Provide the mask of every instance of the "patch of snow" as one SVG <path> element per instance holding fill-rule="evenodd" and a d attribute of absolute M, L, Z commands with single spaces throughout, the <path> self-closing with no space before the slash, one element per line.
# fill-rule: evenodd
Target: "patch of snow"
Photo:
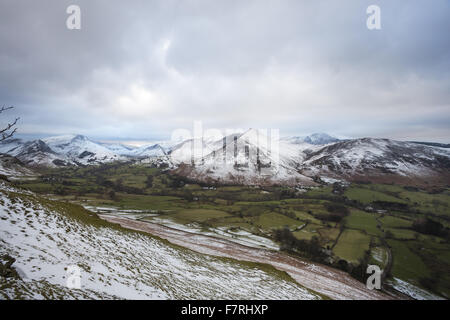
<path fill-rule="evenodd" d="M 417 300 L 445 300 L 445 299 L 429 292 L 414 285 L 406 281 L 394 277 L 392 281 L 390 283 L 395 289 Z"/>

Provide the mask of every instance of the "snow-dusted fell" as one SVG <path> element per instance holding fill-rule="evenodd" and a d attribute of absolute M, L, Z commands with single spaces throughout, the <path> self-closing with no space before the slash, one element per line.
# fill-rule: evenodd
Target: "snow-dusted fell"
<path fill-rule="evenodd" d="M 29 169 L 25 167 L 23 163 L 15 157 L 4 154 L 0 154 L 0 174 L 12 179 L 18 178 L 22 178 L 28 176 L 35 176 L 34 172 Z"/>
<path fill-rule="evenodd" d="M 257 184 L 281 183 L 292 184 L 313 184 L 311 178 L 302 175 L 295 168 L 303 156 L 301 148 L 284 142 L 280 142 L 276 139 L 271 139 L 262 132 L 255 129 L 251 129 L 243 133 L 230 135 L 220 140 L 210 143 L 203 142 L 203 149 L 195 151 L 195 146 L 202 146 L 201 141 L 190 140 L 175 148 L 171 154 L 174 163 L 195 164 L 193 167 L 181 166 L 178 172 L 195 179 L 228 183 Z"/>
<path fill-rule="evenodd" d="M 139 148 L 134 146 L 118 143 L 109 143 L 99 142 L 98 144 L 106 148 L 114 153 L 118 155 L 126 156 L 130 154 L 137 149 Z"/>
<path fill-rule="evenodd" d="M 299 184 L 306 185 L 313 184 L 317 177 L 321 177 L 323 181 L 350 180 L 363 180 L 384 182 L 421 183 L 426 182 L 447 183 L 450 179 L 450 150 L 411 143 L 382 139 L 374 139 L 368 138 L 335 142 L 324 145 L 317 144 L 327 141 L 324 136 L 311 135 L 311 143 L 286 139 L 270 142 L 269 138 L 253 128 L 242 134 L 235 134 L 213 143 L 203 143 L 204 147 L 201 152 L 193 153 L 193 140 L 186 141 L 175 148 L 171 154 L 173 162 L 179 166 L 178 173 L 194 179 L 213 182 L 250 184 L 277 183 L 288 185 Z M 201 141 L 197 141 L 197 146 L 202 146 Z M 276 148 L 271 147 L 271 142 Z"/>
<path fill-rule="evenodd" d="M 364 138 L 354 140 L 344 141 L 329 145 L 308 154 L 301 166 L 301 171 L 309 176 L 326 174 L 335 177 L 352 179 L 356 177 L 360 178 L 387 177 L 391 176 L 404 177 L 415 179 L 432 178 L 448 182 L 450 169 L 450 150 L 444 150 L 440 148 L 430 147 L 412 143 L 383 139 Z"/>
<path fill-rule="evenodd" d="M 315 133 L 305 137 L 297 136 L 287 137 L 283 137 L 281 140 L 294 144 L 305 144 L 303 143 L 314 145 L 324 145 L 337 142 L 340 141 L 339 139 L 329 135 L 330 134 L 322 133 Z"/>
<path fill-rule="evenodd" d="M 170 151 L 177 143 L 170 141 L 157 141 L 150 143 L 146 144 L 139 147 L 125 144 L 117 143 L 98 143 L 113 152 L 119 155 L 123 156 L 140 158 L 159 157 L 166 156 Z"/>
<path fill-rule="evenodd" d="M 32 166 L 55 167 L 73 165 L 83 165 L 96 164 L 114 161 L 121 159 L 120 155 L 97 143 L 81 135 L 65 135 L 29 141 L 25 141 L 18 139 L 10 139 L 0 143 L 0 153 L 4 153 L 16 157 L 26 165 Z"/>
<path fill-rule="evenodd" d="M 19 147 L 25 143 L 23 140 L 19 139 L 8 139 L 4 141 L 1 141 L 0 144 L 0 153 L 8 154 Z"/>
<path fill-rule="evenodd" d="M 315 145 L 323 145 L 337 142 L 340 140 L 336 138 L 329 135 L 325 133 L 315 133 L 305 137 L 304 142 Z"/>
<path fill-rule="evenodd" d="M 107 148 L 97 143 L 82 135 L 66 135 L 64 136 L 60 136 L 41 139 L 56 153 L 64 155 L 71 159 L 75 162 L 83 164 L 92 164 L 115 161 L 120 159 L 120 156 Z"/>
<path fill-rule="evenodd" d="M 316 177 L 323 177 L 322 181 L 362 179 L 395 182 L 397 178 L 401 178 L 402 182 L 425 181 L 430 178 L 432 182 L 449 183 L 450 150 L 416 143 L 370 138 L 347 140 L 338 140 L 326 134 L 313 134 L 306 137 L 270 138 L 262 131 L 250 129 L 244 132 L 238 132 L 220 139 L 206 138 L 190 139 L 177 143 L 170 141 L 161 141 L 138 147 L 116 144 L 99 143 L 80 135 L 67 135 L 25 142 L 19 139 L 11 139 L 0 143 L 0 153 L 5 153 L 15 157 L 27 166 L 44 166 L 49 167 L 98 164 L 120 160 L 138 161 L 138 163 L 173 169 L 177 169 L 178 174 L 185 175 L 193 179 L 230 183 L 257 184 L 271 184 L 278 183 L 290 185 L 296 184 L 309 185 L 317 181 Z"/>
<path fill-rule="evenodd" d="M 0 152 L 13 156 L 20 160 L 25 165 L 33 167 L 38 166 L 53 167 L 71 164 L 70 160 L 64 155 L 58 154 L 51 149 L 43 140 L 36 140 L 25 142 L 18 139 L 12 139 L 0 143 Z"/>
<path fill-rule="evenodd" d="M 152 144 L 154 145 L 146 145 L 135 149 L 127 155 L 131 156 L 143 158 L 150 157 L 158 157 L 167 155 L 165 150 L 161 145 L 157 144 Z"/>

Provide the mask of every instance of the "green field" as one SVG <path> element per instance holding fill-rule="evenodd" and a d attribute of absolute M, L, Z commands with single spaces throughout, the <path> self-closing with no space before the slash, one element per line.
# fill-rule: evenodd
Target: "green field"
<path fill-rule="evenodd" d="M 420 238 L 419 234 L 413 230 L 407 229 L 389 228 L 385 229 L 392 233 L 394 238 L 398 240 L 411 240 L 416 238 L 416 235 L 419 239 Z"/>
<path fill-rule="evenodd" d="M 355 265 L 364 257 L 367 250 L 372 250 L 369 261 L 374 262 L 376 257 L 384 261 L 387 255 L 386 240 L 392 247 L 393 261 L 392 276 L 411 282 L 424 288 L 424 278 L 431 279 L 438 273 L 438 285 L 427 289 L 439 294 L 450 294 L 450 246 L 448 236 L 419 233 L 413 229 L 414 221 L 426 217 L 440 223 L 444 227 L 450 228 L 450 192 L 449 188 L 433 189 L 424 189 L 382 184 L 352 184 L 335 193 L 332 184 L 314 188 L 305 193 L 297 193 L 291 188 L 276 186 L 241 186 L 207 185 L 180 177 L 158 168 L 122 163 L 113 163 L 99 166 L 45 170 L 38 179 L 15 182 L 18 187 L 25 188 L 50 198 L 91 205 L 156 211 L 161 219 L 172 219 L 184 224 L 197 223 L 206 229 L 220 227 L 237 228 L 270 238 L 274 241 L 276 232 L 285 228 L 289 229 L 295 239 L 311 242 L 316 239 L 321 247 L 331 253 L 328 261 L 344 260 Z M 333 208 L 346 208 L 347 213 L 340 218 L 331 219 Z"/>
<path fill-rule="evenodd" d="M 424 277 L 429 276 L 429 270 L 420 258 L 419 256 L 412 252 L 409 247 L 409 243 L 407 242 L 396 240 L 388 240 L 388 244 L 392 247 L 393 255 L 394 255 L 393 270 L 392 271 L 395 276 L 407 281 L 412 282 L 418 284 L 418 279 Z"/>
<path fill-rule="evenodd" d="M 314 224 L 308 224 L 307 226 L 302 229 L 298 231 L 294 231 L 293 234 L 297 239 L 308 240 L 309 240 L 314 236 L 320 236 L 319 231 L 318 231 L 321 227 L 320 225 Z"/>
<path fill-rule="evenodd" d="M 255 225 L 263 229 L 271 229 L 280 228 L 285 226 L 294 227 L 301 226 L 302 222 L 295 220 L 275 212 L 267 212 L 252 218 Z"/>
<path fill-rule="evenodd" d="M 412 226 L 412 221 L 397 217 L 384 215 L 386 216 L 381 217 L 380 220 L 382 223 L 384 227 L 395 228 L 408 228 Z"/>
<path fill-rule="evenodd" d="M 313 216 L 314 215 L 304 212 L 295 211 L 295 213 L 296 217 L 300 219 L 302 221 L 320 225 L 321 223 L 321 221 Z"/>
<path fill-rule="evenodd" d="M 352 200 L 356 200 L 361 202 L 365 204 L 369 204 L 375 201 L 382 201 L 397 202 L 404 203 L 405 201 L 394 196 L 381 192 L 374 190 L 372 190 L 358 186 L 354 186 L 347 189 L 345 193 L 345 196 Z"/>
<path fill-rule="evenodd" d="M 193 222 L 191 221 L 200 222 L 204 222 L 211 219 L 215 219 L 222 218 L 231 216 L 227 213 L 222 211 L 217 210 L 205 209 L 185 209 L 178 211 L 174 214 L 171 214 L 170 217 L 185 222 Z"/>
<path fill-rule="evenodd" d="M 381 236 L 382 232 L 377 227 L 378 222 L 376 220 L 376 216 L 375 214 L 353 209 L 350 214 L 345 220 L 345 224 L 347 228 L 360 230 L 365 232 L 371 235 L 377 236 Z"/>
<path fill-rule="evenodd" d="M 350 262 L 357 263 L 364 255 L 365 251 L 369 250 L 369 248 L 371 237 L 368 235 L 356 230 L 345 230 L 340 237 L 337 244 L 333 250 L 337 256 Z"/>

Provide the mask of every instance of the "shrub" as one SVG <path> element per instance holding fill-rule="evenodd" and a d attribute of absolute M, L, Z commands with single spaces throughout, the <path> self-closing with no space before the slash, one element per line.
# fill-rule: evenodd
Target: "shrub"
<path fill-rule="evenodd" d="M 343 218 L 349 214 L 349 212 L 348 208 L 343 205 L 339 204 L 331 203 L 333 204 L 325 204 L 326 208 L 329 213 L 327 214 L 318 214 L 317 216 L 320 220 L 334 222 L 340 222 Z"/>
<path fill-rule="evenodd" d="M 428 218 L 419 218 L 413 222 L 412 228 L 416 231 L 423 234 L 435 235 L 436 236 L 445 237 L 448 233 L 447 231 L 441 223 L 430 219 Z"/>
<path fill-rule="evenodd" d="M 297 239 L 287 227 L 276 230 L 274 234 L 275 240 L 281 243 L 281 249 L 284 250 L 299 253 L 313 260 L 321 262 L 325 262 L 327 256 L 324 252 L 320 244 L 318 237 L 314 236 L 311 240 L 305 240 Z"/>

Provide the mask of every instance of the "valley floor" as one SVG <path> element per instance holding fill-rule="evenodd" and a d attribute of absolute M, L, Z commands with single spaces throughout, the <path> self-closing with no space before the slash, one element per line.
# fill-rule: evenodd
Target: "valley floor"
<path fill-rule="evenodd" d="M 297 285 L 316 297 L 324 296 L 332 298 L 383 298 L 365 290 L 366 266 L 375 264 L 385 271 L 387 285 L 414 299 L 440 299 L 450 297 L 450 188 L 430 185 L 426 187 L 379 184 L 367 182 L 353 183 L 333 181 L 315 188 L 278 186 L 248 186 L 198 183 L 177 175 L 172 171 L 148 165 L 124 163 L 112 163 L 99 166 L 75 167 L 42 171 L 35 180 L 21 179 L 8 184 L 17 190 L 31 190 L 39 203 L 47 202 L 63 208 L 74 206 L 79 209 L 71 209 L 71 213 L 82 220 L 96 214 L 83 209 L 81 205 L 115 223 L 169 240 L 181 251 L 191 249 L 206 257 L 216 256 L 225 259 L 233 258 L 258 269 Z M 110 228 L 114 225 L 95 217 L 87 223 Z M 297 294 L 278 294 L 278 298 L 287 297 L 298 299 Z M 338 287 L 342 285 L 353 287 L 343 294 Z M 9 217 L 5 216 L 0 225 L 2 232 Z M 17 233 L 26 238 L 27 228 Z M 218 297 L 207 290 L 205 296 Z M 65 238 L 61 230 L 60 243 Z M 259 264 L 271 261 L 271 266 Z M 172 294 L 168 298 L 184 296 Z"/>

